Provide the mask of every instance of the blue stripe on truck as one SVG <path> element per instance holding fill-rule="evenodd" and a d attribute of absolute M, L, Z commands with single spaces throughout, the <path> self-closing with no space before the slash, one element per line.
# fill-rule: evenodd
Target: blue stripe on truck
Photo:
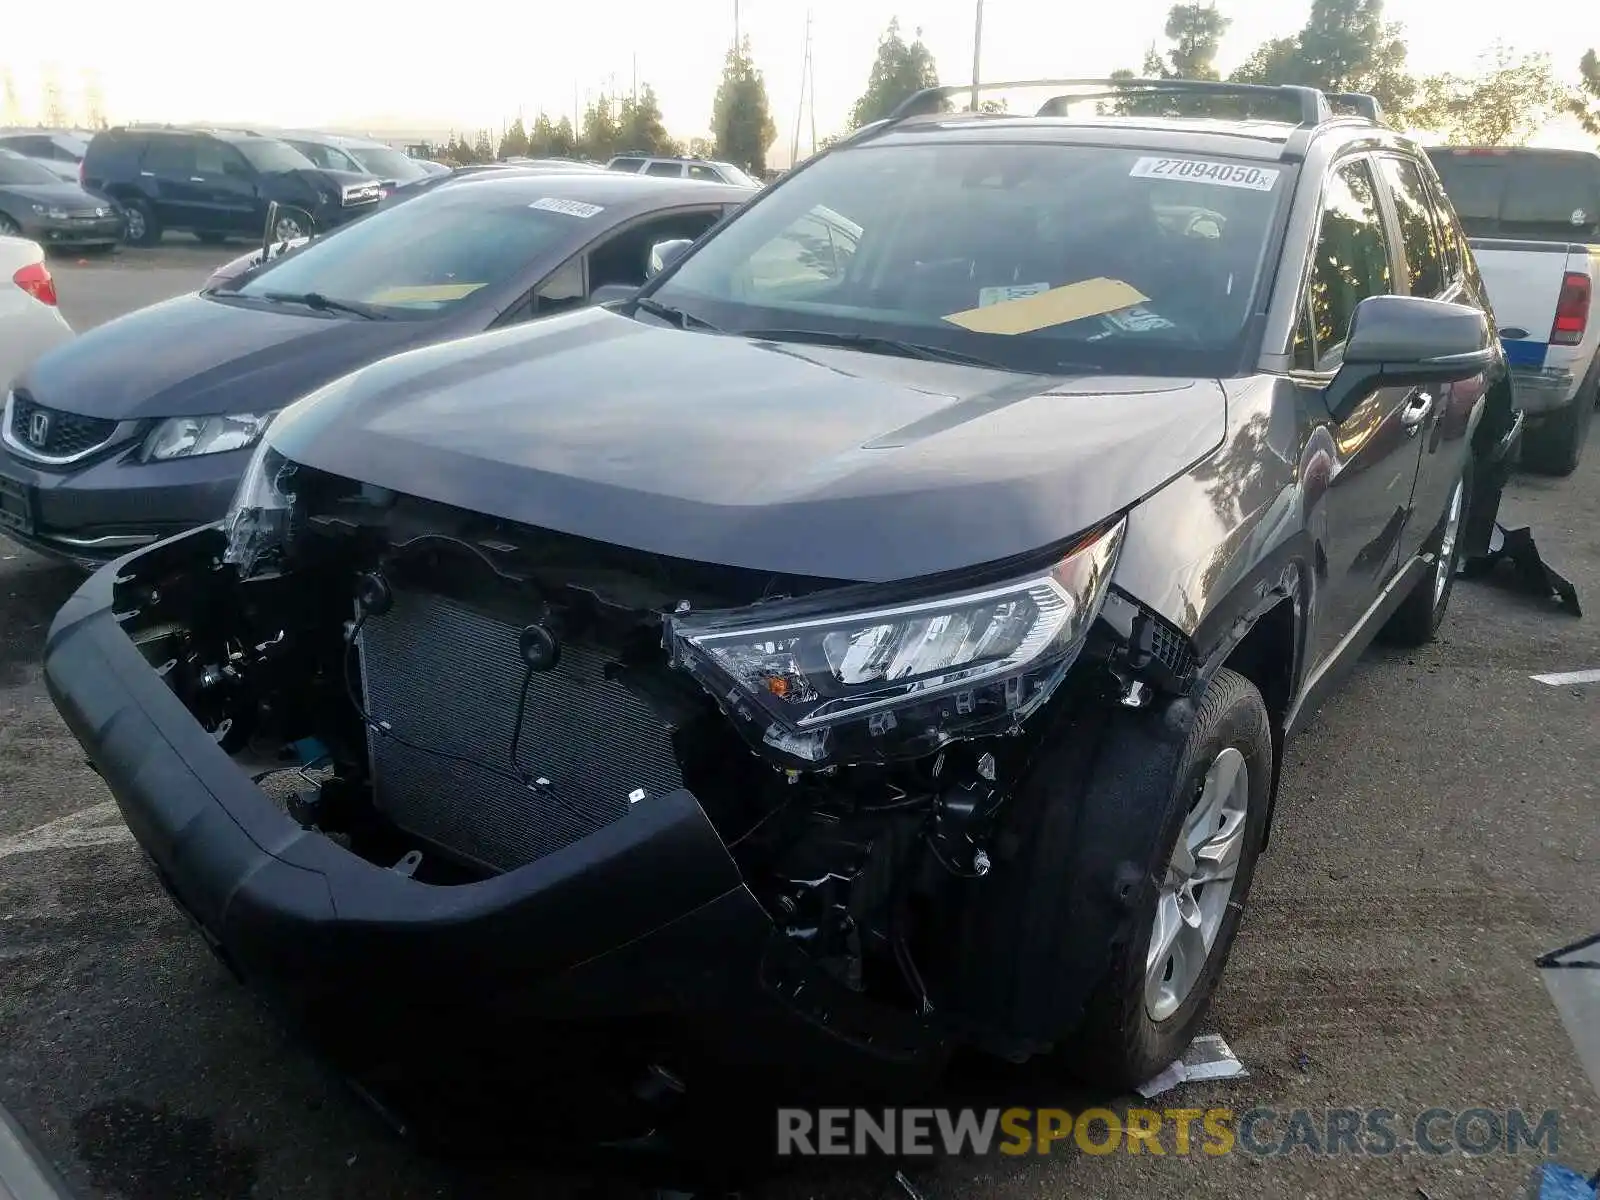
<path fill-rule="evenodd" d="M 1510 367 L 1539 370 L 1544 367 L 1548 347 L 1547 343 L 1531 340 L 1502 339 L 1502 343 Z"/>

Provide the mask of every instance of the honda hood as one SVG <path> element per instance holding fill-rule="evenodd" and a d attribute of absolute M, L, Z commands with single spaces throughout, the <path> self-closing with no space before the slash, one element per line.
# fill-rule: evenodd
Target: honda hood
<path fill-rule="evenodd" d="M 342 374 L 394 352 L 444 334 L 436 321 L 372 321 L 332 318 L 290 306 L 277 309 L 190 294 L 143 309 L 79 334 L 71 343 L 42 355 L 17 379 L 15 387 L 46 407 L 117 420 L 269 411 L 280 408 Z"/>
<path fill-rule="evenodd" d="M 1221 445 L 1226 403 L 1218 381 L 1090 376 L 1056 378 L 674 329 L 592 309 L 400 355 L 339 380 L 287 411 L 271 429 L 271 445 L 291 459 L 317 469 L 481 513 L 675 558 L 837 580 L 886 581 L 940 573 L 1047 547 L 1131 505 Z"/>

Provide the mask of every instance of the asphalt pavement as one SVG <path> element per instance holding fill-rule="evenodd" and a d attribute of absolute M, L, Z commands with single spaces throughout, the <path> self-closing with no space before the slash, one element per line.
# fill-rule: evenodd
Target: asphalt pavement
<path fill-rule="evenodd" d="M 1531 526 L 1547 558 L 1575 581 L 1592 614 L 1577 620 L 1495 584 L 1460 583 L 1440 641 L 1421 652 L 1374 651 L 1289 753 L 1272 845 L 1264 858 L 1212 1021 L 1250 1071 L 1244 1080 L 1185 1084 L 1153 1107 L 1274 1109 L 1283 1121 L 1291 1111 L 1384 1107 L 1409 1120 L 1430 1107 L 1559 1113 L 1556 1158 L 1591 1171 L 1600 1166 L 1600 1108 L 1532 966 L 1535 955 L 1600 928 L 1600 686 L 1545 686 L 1531 674 L 1600 667 L 1600 422 L 1584 464 L 1571 480 L 1516 479 L 1502 511 L 1508 524 Z M 217 965 L 149 877 L 103 788 L 57 717 L 40 679 L 38 656 L 50 618 L 78 582 L 74 574 L 0 541 L 0 1096 L 84 1200 L 207 1200 L 629 1195 L 632 1188 L 606 1175 L 534 1164 L 468 1167 L 422 1158 L 322 1071 Z M 1035 1200 L 1058 1196 L 1373 1197 L 1443 1200 L 1519 1195 L 1537 1156 L 1530 1152 L 1311 1155 L 1087 1153 L 1069 1139 L 1045 1154 L 910 1164 L 905 1173 L 924 1196 Z M 239 252 L 173 243 L 164 249 L 54 264 L 66 316 L 79 330 L 199 284 L 211 266 Z M 1089 1098 L 1047 1078 L 986 1074 L 953 1082 L 951 1098 L 1080 1109 Z M 888 1170 L 876 1165 L 808 1170 L 757 1189 L 770 1198 L 882 1197 Z"/>

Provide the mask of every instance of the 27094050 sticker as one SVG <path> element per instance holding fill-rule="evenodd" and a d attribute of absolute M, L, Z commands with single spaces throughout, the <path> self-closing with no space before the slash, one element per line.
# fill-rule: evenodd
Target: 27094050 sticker
<path fill-rule="evenodd" d="M 1280 174 L 1279 169 L 1231 163 L 1181 158 L 1141 157 L 1135 163 L 1129 174 L 1137 178 L 1165 178 L 1266 192 L 1272 190 Z"/>

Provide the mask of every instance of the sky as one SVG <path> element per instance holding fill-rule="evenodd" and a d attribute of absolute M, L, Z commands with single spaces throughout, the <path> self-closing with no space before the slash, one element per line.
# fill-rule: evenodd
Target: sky
<path fill-rule="evenodd" d="M 493 128 L 518 115 L 570 113 L 590 92 L 648 82 L 657 90 L 669 131 L 682 138 L 706 134 L 713 95 L 736 17 L 765 76 L 779 131 L 777 162 L 783 165 L 798 121 L 803 154 L 810 143 L 811 109 L 801 112 L 807 0 L 607 0 L 584 4 L 459 0 L 437 5 L 377 5 L 267 6 L 243 0 L 158 0 L 144 10 L 149 20 L 127 21 L 125 4 L 82 0 L 73 6 L 72 38 L 60 37 L 53 5 L 0 0 L 0 79 L 9 71 L 22 121 L 40 120 L 47 79 L 54 77 L 69 108 L 81 106 L 87 88 L 98 86 L 111 120 L 253 122 L 285 126 L 431 130 Z M 1104 75 L 1119 67 L 1138 68 L 1145 49 L 1159 35 L 1171 0 L 1119 0 L 1113 5 L 1050 0 L 984 0 L 982 77 L 991 80 Z M 971 80 L 974 0 L 811 0 L 816 123 L 819 138 L 840 130 L 864 85 L 880 35 L 895 15 L 909 37 L 919 28 L 947 84 Z M 1503 6 L 1445 0 L 1387 0 L 1386 17 L 1404 23 L 1415 72 L 1467 71 L 1497 38 L 1520 52 L 1549 52 L 1561 75 L 1575 79 L 1582 50 L 1600 46 L 1600 3 L 1595 0 L 1520 0 Z M 1300 28 L 1310 0 L 1217 0 L 1232 22 L 1218 65 L 1227 71 L 1266 39 Z M 1547 129 L 1544 143 L 1590 145 L 1572 125 Z M 305 31 L 292 31 L 291 13 L 306 13 Z"/>

